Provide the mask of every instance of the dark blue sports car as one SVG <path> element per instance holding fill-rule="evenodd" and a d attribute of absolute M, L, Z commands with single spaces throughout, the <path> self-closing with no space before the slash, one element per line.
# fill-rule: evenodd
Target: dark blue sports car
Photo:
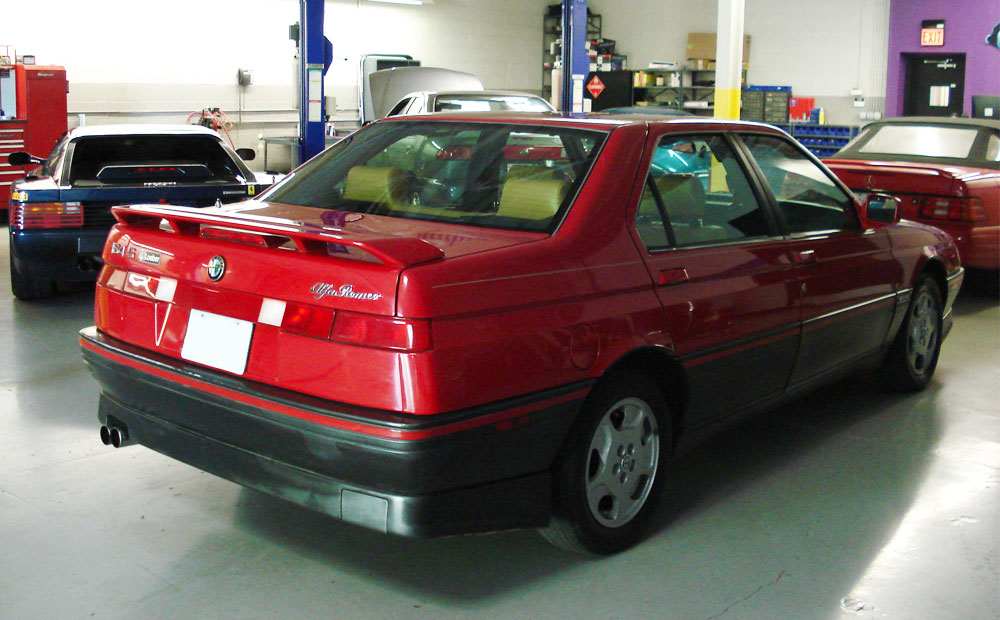
<path fill-rule="evenodd" d="M 243 200 L 268 186 L 241 159 L 253 159 L 253 149 L 232 150 L 212 129 L 193 125 L 160 126 L 132 125 L 72 128 L 57 144 L 46 160 L 21 152 L 9 155 L 11 165 L 42 164 L 40 168 L 12 185 L 10 213 L 10 276 L 13 295 L 23 300 L 52 296 L 58 282 L 95 281 L 101 265 L 100 256 L 104 241 L 114 221 L 110 211 L 114 205 L 145 203 L 167 203 L 201 207 Z"/>

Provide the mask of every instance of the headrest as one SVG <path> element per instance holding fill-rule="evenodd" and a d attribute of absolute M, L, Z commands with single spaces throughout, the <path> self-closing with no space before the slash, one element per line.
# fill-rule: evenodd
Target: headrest
<path fill-rule="evenodd" d="M 673 223 L 693 220 L 704 216 L 706 203 L 705 191 L 699 179 L 691 174 L 667 174 L 656 179 L 655 184 L 659 190 L 668 214 Z"/>
<path fill-rule="evenodd" d="M 405 188 L 405 175 L 401 169 L 392 167 L 379 167 L 357 166 L 349 170 L 345 184 L 344 199 L 389 204 L 396 202 L 402 202 Z"/>
<path fill-rule="evenodd" d="M 542 179 L 537 177 L 521 178 L 516 176 L 507 179 L 503 186 L 497 215 L 533 220 L 542 220 L 550 218 L 555 214 L 562 202 L 568 188 L 568 183 L 562 180 L 550 179 Z"/>
<path fill-rule="evenodd" d="M 515 178 L 524 179 L 536 178 L 537 179 L 552 179 L 556 178 L 555 173 L 553 168 L 531 164 L 514 164 L 509 167 L 507 171 L 507 179 Z"/>

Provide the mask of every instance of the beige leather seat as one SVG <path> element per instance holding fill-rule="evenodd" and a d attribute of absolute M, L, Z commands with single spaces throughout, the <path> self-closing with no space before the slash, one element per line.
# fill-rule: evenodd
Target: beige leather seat
<path fill-rule="evenodd" d="M 699 178 L 689 174 L 667 174 L 655 180 L 669 217 L 678 245 L 695 244 L 725 239 L 726 233 L 723 227 L 705 223 L 706 215 L 706 195 Z"/>
<path fill-rule="evenodd" d="M 518 176 L 508 177 L 503 186 L 497 214 L 501 216 L 505 216 L 531 220 L 542 220 L 550 218 L 555 215 L 564 198 L 569 187 L 568 182 L 556 179 L 532 177 L 522 178 Z"/>
<path fill-rule="evenodd" d="M 403 202 L 405 190 L 405 174 L 401 169 L 393 167 L 379 167 L 357 166 L 348 171 L 344 192 L 344 199 L 380 204 L 390 208 Z"/>

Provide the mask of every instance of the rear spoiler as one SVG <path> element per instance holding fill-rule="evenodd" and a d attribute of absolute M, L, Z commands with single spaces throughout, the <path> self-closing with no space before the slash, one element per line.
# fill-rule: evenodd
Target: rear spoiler
<path fill-rule="evenodd" d="M 954 179 L 955 175 L 947 171 L 934 168 L 930 168 L 917 165 L 908 165 L 909 162 L 894 162 L 888 163 L 880 162 L 876 164 L 856 160 L 838 159 L 824 159 L 823 163 L 830 169 L 838 169 L 878 176 L 889 176 L 901 173 L 938 177 L 949 179 Z"/>
<path fill-rule="evenodd" d="M 278 247 L 290 240 L 298 252 L 329 255 L 329 245 L 354 247 L 371 255 L 388 267 L 404 268 L 444 258 L 444 252 L 436 246 L 418 238 L 358 233 L 341 230 L 335 231 L 293 221 L 234 213 L 222 213 L 210 210 L 152 205 L 112 206 L 112 212 L 117 221 L 126 226 L 151 229 L 161 229 L 164 223 L 172 233 L 189 236 L 201 236 L 202 228 L 216 228 L 232 230 L 260 235 L 262 242 L 269 247 Z"/>

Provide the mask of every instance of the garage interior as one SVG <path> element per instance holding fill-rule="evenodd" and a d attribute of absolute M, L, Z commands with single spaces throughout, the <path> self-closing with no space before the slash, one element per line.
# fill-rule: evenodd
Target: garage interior
<path fill-rule="evenodd" d="M 955 321 L 930 388 L 914 395 L 886 394 L 857 376 L 752 418 L 674 461 L 653 525 L 641 545 L 612 557 L 588 558 L 553 549 L 531 530 L 420 541 L 379 535 L 204 473 L 139 446 L 112 451 L 98 439 L 97 385 L 82 362 L 76 332 L 93 323 L 93 286 L 80 285 L 53 299 L 24 303 L 0 286 L 4 432 L 0 438 L 0 618 L 171 618 L 356 617 L 391 618 L 1000 619 L 1000 309 L 997 298 L 965 287 L 956 303 Z M 57 2 L 47 18 L 26 2 L 7 7 L 1 42 L 43 64 L 67 68 L 67 127 L 125 123 L 185 123 L 213 108 L 222 111 L 234 147 L 255 149 L 254 170 L 285 174 L 298 162 L 299 64 L 288 27 L 300 21 L 299 1 L 152 4 L 102 0 L 97 3 Z M 921 0 L 746 0 L 742 32 L 751 37 L 742 75 L 745 84 L 788 87 L 786 98 L 806 99 L 826 126 L 856 128 L 871 120 L 902 115 L 907 104 L 907 59 L 922 53 L 962 54 L 966 72 L 960 113 L 971 116 L 973 95 L 997 95 L 999 50 L 984 43 L 1000 14 L 995 1 L 971 0 L 942 4 Z M 405 5 L 369 0 L 326 0 L 323 32 L 333 45 L 325 79 L 323 133 L 334 139 L 362 125 L 359 65 L 364 55 L 411 56 L 423 64 L 475 74 L 486 87 L 551 96 L 551 37 L 545 31 L 553 0 L 429 0 Z M 636 75 L 656 63 L 689 63 L 690 34 L 720 32 L 719 7 L 732 2 L 572 0 L 600 18 L 600 37 L 614 42 L 614 69 L 631 71 L 628 98 L 642 100 Z M 921 47 L 920 28 L 925 21 L 944 23 L 944 47 Z M 586 95 L 580 83 L 575 104 L 591 108 L 601 96 Z M 792 127 L 786 106 L 784 119 L 760 119 Z"/>

